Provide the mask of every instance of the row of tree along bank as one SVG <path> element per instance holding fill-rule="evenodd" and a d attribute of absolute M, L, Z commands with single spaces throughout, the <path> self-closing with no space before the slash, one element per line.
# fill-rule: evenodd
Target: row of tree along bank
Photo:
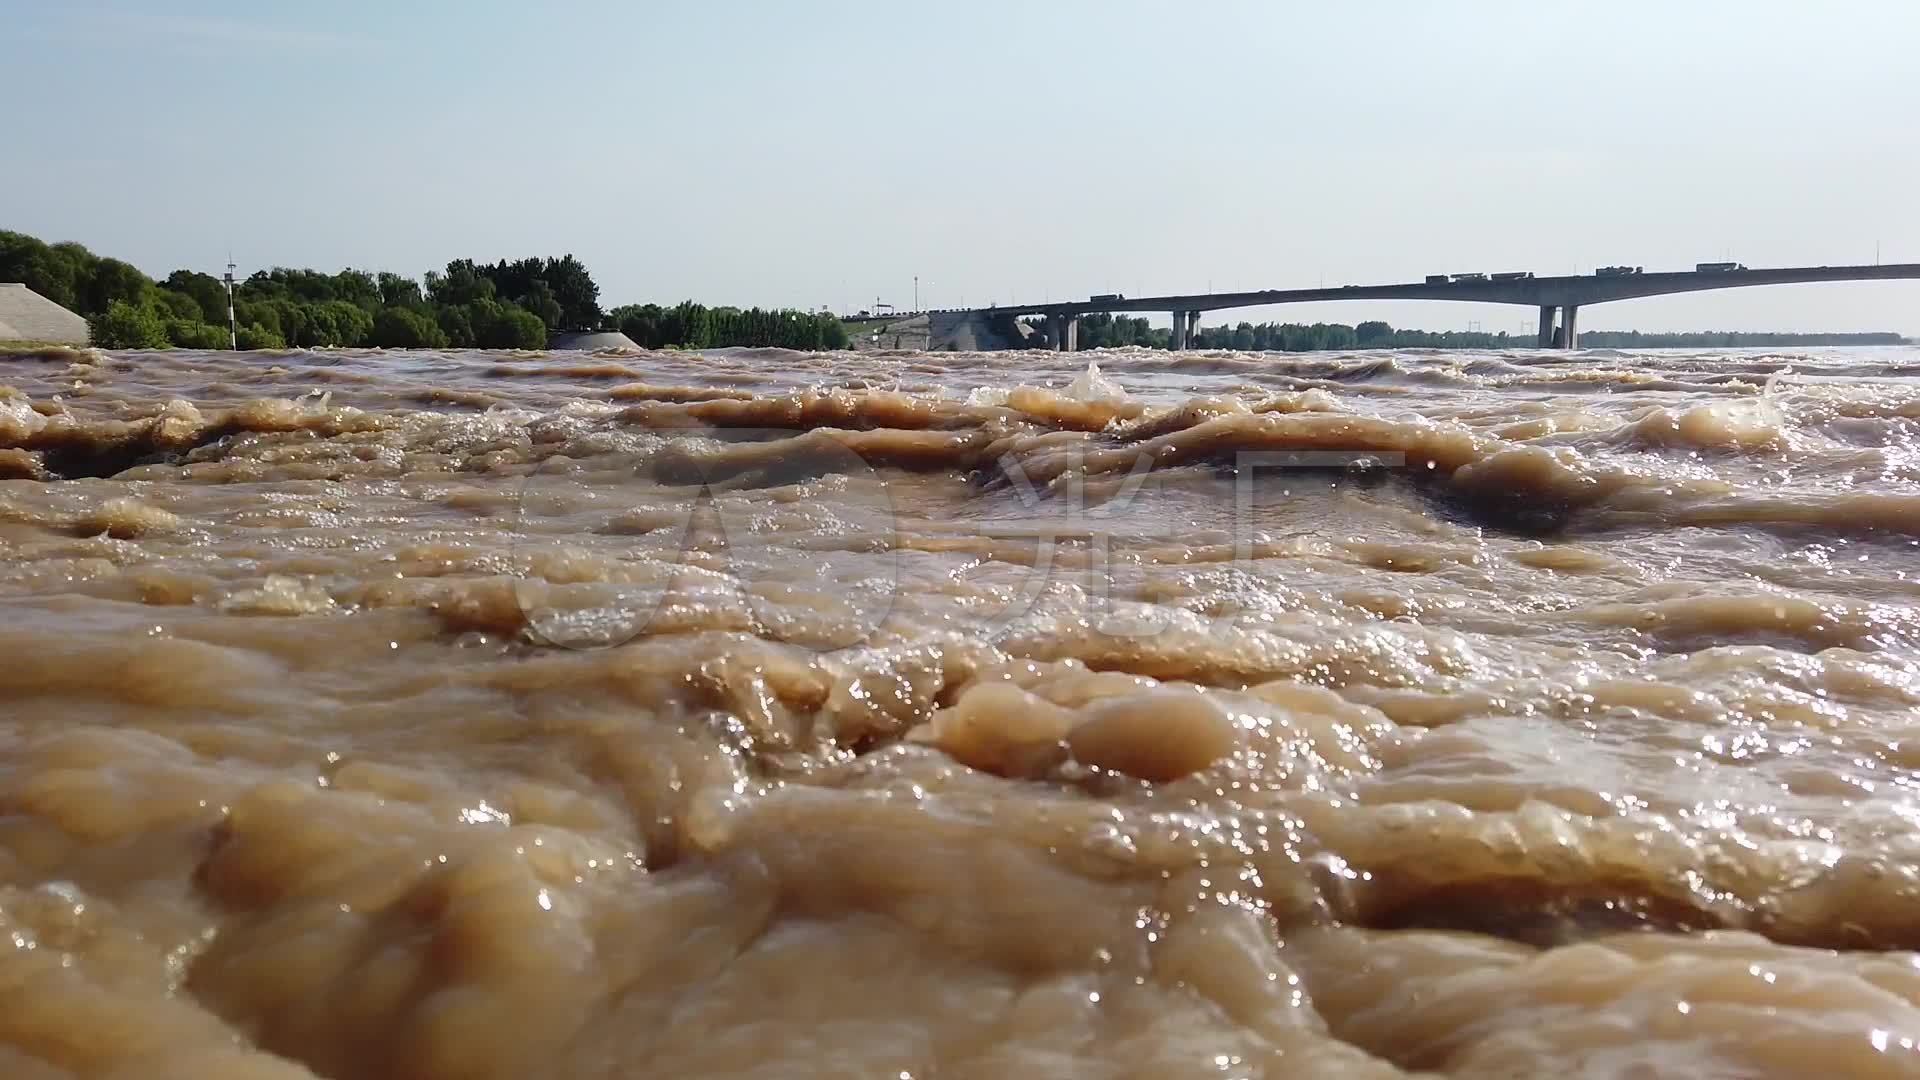
<path fill-rule="evenodd" d="M 842 319 L 831 314 L 781 310 L 710 308 L 690 301 L 666 308 L 651 304 L 621 306 L 608 313 L 608 324 L 645 348 L 709 348 L 731 346 L 777 347 L 798 350 L 825 350 L 846 348 L 851 341 Z"/>
<path fill-rule="evenodd" d="M 581 261 L 570 255 L 483 264 L 461 258 L 416 279 L 349 269 L 333 273 L 279 268 L 257 272 L 235 285 L 233 302 L 239 347 L 542 348 L 554 330 L 617 330 L 646 348 L 778 347 L 799 350 L 838 349 L 850 344 L 844 324 L 831 314 L 679 304 L 674 306 L 628 305 L 602 312 L 597 285 Z M 182 269 L 157 282 L 126 262 L 94 254 L 77 243 L 48 244 L 25 234 L 0 230 L 0 281 L 16 281 L 89 319 L 94 344 L 111 348 L 227 348 L 227 287 L 213 275 Z M 1401 330 L 1378 321 L 1347 324 L 1243 323 L 1201 329 L 1193 347 L 1294 352 L 1362 348 L 1532 348 L 1532 335 Z M 1581 343 L 1593 348 L 1732 347 L 1900 344 L 1898 334 L 1641 333 L 1586 331 Z M 1170 347 L 1169 330 L 1150 328 L 1144 318 L 1098 314 L 1081 318 L 1079 347 Z M 1012 317 L 1003 315 L 1002 332 L 1012 332 Z"/>
<path fill-rule="evenodd" d="M 570 255 L 483 264 L 462 258 L 420 279 L 348 269 L 335 273 L 279 268 L 257 272 L 236 284 L 232 297 L 239 348 L 336 347 L 538 349 L 558 330 L 620 330 L 649 348 L 771 345 L 796 349 L 844 348 L 847 337 L 838 318 L 799 312 L 710 308 L 688 302 L 669 308 L 633 305 L 602 312 L 597 284 L 580 260 Z M 0 230 L 0 281 L 17 281 L 88 319 L 94 345 L 110 348 L 229 348 L 226 284 L 212 275 L 182 269 L 157 282 L 124 261 L 94 254 L 79 243 L 49 244 L 26 234 Z"/>
<path fill-rule="evenodd" d="M 1533 334 L 1469 332 L 1434 332 L 1396 328 L 1385 322 L 1369 321 L 1354 325 L 1331 323 L 1243 323 L 1201 328 L 1190 348 L 1296 352 L 1354 349 L 1500 349 L 1537 347 Z M 1904 337 L 1892 332 L 1841 333 L 1696 332 L 1688 333 L 1644 333 L 1636 331 L 1582 331 L 1581 346 L 1588 348 L 1738 348 L 1743 347 L 1901 345 Z M 1082 316 L 1076 338 L 1081 349 L 1132 346 L 1166 349 L 1170 347 L 1170 330 L 1150 327 L 1144 318 L 1103 314 Z"/>

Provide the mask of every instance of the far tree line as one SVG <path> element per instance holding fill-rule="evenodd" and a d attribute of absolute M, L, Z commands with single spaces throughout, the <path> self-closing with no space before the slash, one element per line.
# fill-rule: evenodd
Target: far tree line
<path fill-rule="evenodd" d="M 667 308 L 652 304 L 619 306 L 608 313 L 606 324 L 645 348 L 712 348 L 730 346 L 778 347 L 796 350 L 825 350 L 846 348 L 851 341 L 842 319 L 829 313 L 705 306 L 689 301 Z"/>
<path fill-rule="evenodd" d="M 848 339 L 838 318 L 803 312 L 707 307 L 689 302 L 672 307 L 630 305 L 603 312 L 599 303 L 600 289 L 583 263 L 570 255 L 488 263 L 459 258 L 417 280 L 393 273 L 346 269 L 335 273 L 283 268 L 258 271 L 236 283 L 233 293 L 233 333 L 242 349 L 338 347 L 539 349 L 558 331 L 620 330 L 649 348 L 755 346 L 813 349 L 845 347 Z M 17 281 L 88 319 L 95 346 L 132 349 L 186 348 L 222 349 L 230 347 L 227 289 L 221 278 L 184 268 L 157 282 L 125 261 L 95 254 L 76 242 L 49 244 L 22 233 L 0 230 L 0 281 Z"/>
<path fill-rule="evenodd" d="M 775 347 L 811 350 L 846 348 L 850 339 L 842 321 L 829 313 L 712 307 L 694 303 L 625 305 L 602 311 L 599 287 L 582 261 L 571 255 L 490 263 L 461 258 L 418 278 L 348 269 L 333 273 L 282 268 L 259 271 L 236 283 L 232 301 L 240 349 L 339 347 L 539 349 L 555 331 L 618 330 L 645 348 Z M 49 244 L 22 233 L 0 230 L 0 281 L 17 281 L 88 319 L 94 344 L 110 348 L 229 348 L 226 286 L 211 274 L 181 269 L 156 282 L 128 262 L 95 254 L 76 242 Z M 1533 346 L 1532 334 L 1405 330 L 1377 321 L 1348 324 L 1243 323 L 1201 328 L 1192 345 L 1198 348 L 1293 352 L 1363 348 L 1497 349 Z M 1659 333 L 1586 331 L 1581 342 L 1588 347 L 1722 347 L 1901 344 L 1893 333 Z M 1079 347 L 1170 347 L 1170 330 L 1150 327 L 1145 318 L 1095 313 L 1080 319 Z M 1000 332 L 1012 332 L 1010 314 L 996 318 Z"/>

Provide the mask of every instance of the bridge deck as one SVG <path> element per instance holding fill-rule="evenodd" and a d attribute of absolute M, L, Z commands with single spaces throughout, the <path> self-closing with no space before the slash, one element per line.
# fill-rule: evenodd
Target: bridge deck
<path fill-rule="evenodd" d="M 1542 307 L 1577 306 L 1672 293 L 1790 283 L 1903 279 L 1920 279 L 1920 263 L 1877 265 L 1668 272 L 1612 276 L 1555 276 L 1506 281 L 1449 282 L 1444 284 L 1414 283 L 1326 288 L 1176 295 L 989 307 L 969 310 L 1024 315 L 1076 315 L 1093 313 L 1199 311 L 1338 300 L 1407 299 L 1494 303 Z"/>

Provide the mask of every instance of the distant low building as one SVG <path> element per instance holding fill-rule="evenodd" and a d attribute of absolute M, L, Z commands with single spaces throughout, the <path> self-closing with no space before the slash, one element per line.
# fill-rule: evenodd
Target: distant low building
<path fill-rule="evenodd" d="M 608 350 L 621 350 L 640 351 L 641 347 L 625 334 L 617 332 L 555 332 L 549 337 L 548 350 L 583 350 L 587 351 Z"/>
<path fill-rule="evenodd" d="M 86 345 L 89 340 L 89 326 L 84 318 L 41 296 L 22 283 L 0 283 L 0 342 L 27 342 L 78 345 Z"/>

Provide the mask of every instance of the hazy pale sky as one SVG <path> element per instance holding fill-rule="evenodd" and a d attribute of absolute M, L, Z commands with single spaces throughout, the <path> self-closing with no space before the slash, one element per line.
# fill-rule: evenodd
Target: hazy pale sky
<path fill-rule="evenodd" d="M 927 307 L 1075 296 L 1394 282 L 1444 271 L 1565 273 L 1618 262 L 1665 270 L 1728 257 L 1755 266 L 1920 260 L 1920 3 L 1913 0 L 1507 0 L 897 2 L 396 0 L 181 2 L 0 0 L 12 93 L 0 142 L 0 225 L 126 258 L 157 276 L 181 265 L 218 273 L 230 246 L 243 273 L 269 264 L 421 272 L 452 259 L 576 253 L 593 269 L 607 305 L 653 300 L 819 307 L 911 302 L 915 273 Z M 1584 311 L 1583 329 L 1920 329 L 1920 282 L 1785 286 L 1623 302 Z M 1391 302 L 1291 306 L 1232 316 L 1519 330 L 1535 318 L 1523 308 Z"/>

